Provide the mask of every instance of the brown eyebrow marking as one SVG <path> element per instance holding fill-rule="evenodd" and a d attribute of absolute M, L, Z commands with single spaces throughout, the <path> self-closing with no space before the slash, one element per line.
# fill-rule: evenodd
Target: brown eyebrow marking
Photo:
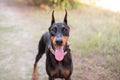
<path fill-rule="evenodd" d="M 63 26 L 62 24 L 62 28 L 65 28 L 64 24 Z"/>

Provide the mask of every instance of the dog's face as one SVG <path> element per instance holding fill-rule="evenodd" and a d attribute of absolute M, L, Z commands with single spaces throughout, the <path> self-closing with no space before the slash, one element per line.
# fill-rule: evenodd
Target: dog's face
<path fill-rule="evenodd" d="M 55 23 L 54 14 L 54 10 L 52 13 L 52 17 L 51 26 L 49 28 L 50 38 L 52 43 L 54 47 L 60 46 L 64 47 L 66 44 L 68 40 L 69 36 L 70 29 L 68 25 L 67 24 L 67 10 L 65 16 L 63 23 Z"/>
<path fill-rule="evenodd" d="M 64 18 L 64 21 L 61 23 L 56 23 L 54 17 L 54 11 L 52 12 L 52 16 L 51 27 L 50 25 L 49 30 L 51 42 L 55 50 L 55 56 L 56 60 L 61 61 L 64 57 L 64 52 L 65 54 L 64 49 L 64 48 L 67 43 L 69 36 L 70 29 L 67 23 L 67 10 Z"/>

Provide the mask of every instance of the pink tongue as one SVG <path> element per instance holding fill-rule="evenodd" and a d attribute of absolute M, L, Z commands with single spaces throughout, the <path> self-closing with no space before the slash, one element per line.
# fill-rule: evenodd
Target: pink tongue
<path fill-rule="evenodd" d="M 62 47 L 57 47 L 55 51 L 55 57 L 57 61 L 62 61 L 64 57 L 64 52 Z"/>

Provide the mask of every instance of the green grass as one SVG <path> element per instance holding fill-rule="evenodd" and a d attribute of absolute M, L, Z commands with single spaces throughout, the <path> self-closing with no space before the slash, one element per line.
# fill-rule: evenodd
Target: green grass
<path fill-rule="evenodd" d="M 14 31 L 14 26 L 5 26 L 1 25 L 0 28 L 0 32 L 10 32 Z"/>
<path fill-rule="evenodd" d="M 118 14 L 118 19 L 117 17 L 117 16 L 113 19 L 108 16 L 111 15 L 107 13 L 109 12 L 104 13 L 106 12 L 99 12 L 99 14 L 93 14 L 97 12 L 94 11 L 93 13 L 91 10 L 91 14 L 86 16 L 85 15 L 87 14 L 80 14 L 85 17 L 84 18 L 82 17 L 79 18 L 79 15 L 76 21 L 76 23 L 71 24 L 74 25 L 76 28 L 73 27 L 71 28 L 75 30 L 73 32 L 71 31 L 73 33 L 72 35 L 72 39 L 71 39 L 73 46 L 73 48 L 76 48 L 75 51 L 79 48 L 85 50 L 97 49 L 97 50 L 101 51 L 101 49 L 105 48 L 105 51 L 109 49 L 107 48 L 113 49 L 113 47 L 116 47 L 118 50 L 120 46 L 119 47 L 120 42 L 120 38 L 119 36 L 120 30 L 119 26 L 120 24 L 118 22 L 119 16 Z M 85 23 L 84 21 L 83 23 L 82 19 L 86 19 Z M 114 15 L 112 12 L 111 16 Z M 80 42 L 79 44 L 77 43 Z M 107 15 L 108 17 L 106 17 Z M 75 47 L 74 45 L 75 43 Z M 89 14 L 89 11 L 88 12 Z M 101 16 L 98 16 L 99 15 Z"/>

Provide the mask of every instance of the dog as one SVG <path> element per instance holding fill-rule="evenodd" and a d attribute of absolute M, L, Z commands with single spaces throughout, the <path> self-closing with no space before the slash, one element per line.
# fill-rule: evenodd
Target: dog
<path fill-rule="evenodd" d="M 63 22 L 57 23 L 55 21 L 54 15 L 54 11 L 53 9 L 52 16 L 51 24 L 50 26 L 48 30 L 49 30 L 49 31 L 43 34 L 39 42 L 38 51 L 38 55 L 37 53 L 34 65 L 33 74 L 32 76 L 33 80 L 36 80 L 37 76 L 37 63 L 44 53 L 46 53 L 46 71 L 49 77 L 48 76 L 48 80 L 55 80 L 57 78 L 68 80 L 71 80 L 71 75 L 73 71 L 73 64 L 72 60 L 71 49 L 69 48 L 68 39 L 69 39 L 70 27 L 68 26 L 67 19 L 67 10 L 65 10 L 65 16 Z"/>

